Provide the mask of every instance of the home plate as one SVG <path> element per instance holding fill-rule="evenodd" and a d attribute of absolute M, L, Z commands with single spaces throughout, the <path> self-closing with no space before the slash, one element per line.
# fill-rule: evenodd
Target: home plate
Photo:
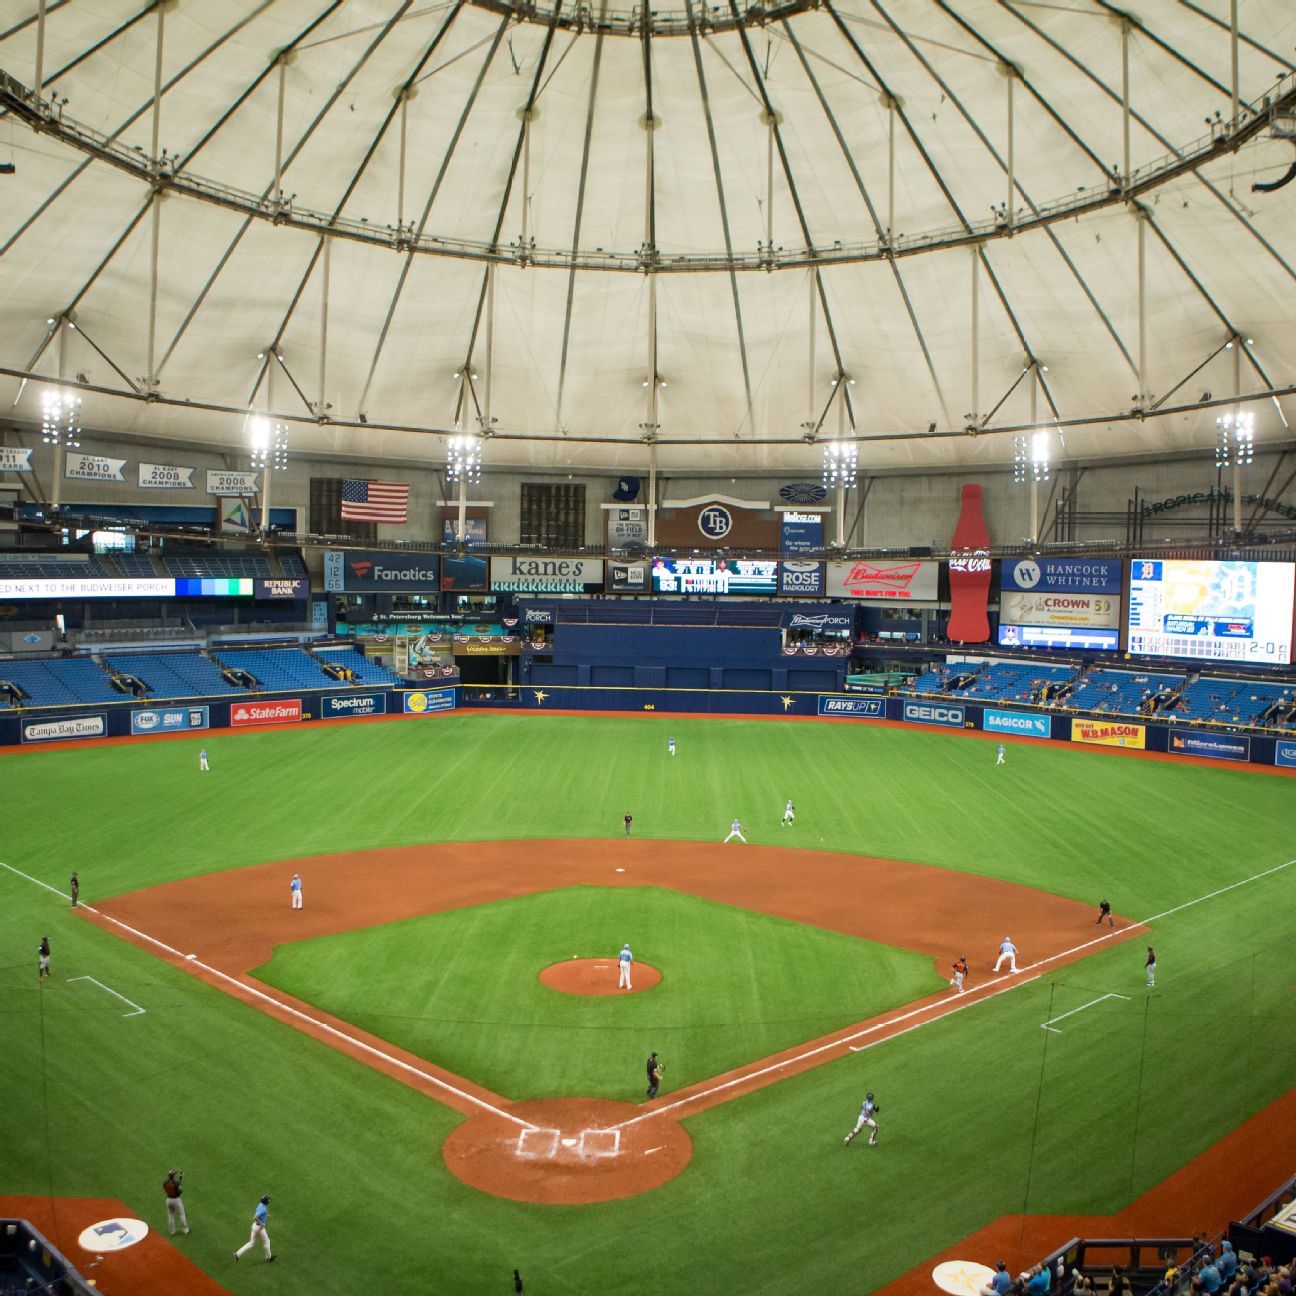
<path fill-rule="evenodd" d="M 576 1137 L 566 1137 L 561 1139 L 562 1146 L 567 1147 L 573 1147 L 577 1145 L 578 1141 Z"/>

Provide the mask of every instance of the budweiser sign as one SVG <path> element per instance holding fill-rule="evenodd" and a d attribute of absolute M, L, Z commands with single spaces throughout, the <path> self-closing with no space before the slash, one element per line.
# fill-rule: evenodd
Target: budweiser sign
<path fill-rule="evenodd" d="M 829 597 L 864 599 L 883 601 L 935 601 L 937 597 L 939 563 L 926 561 L 883 562 L 861 560 L 853 562 L 829 562 L 824 594 Z"/>
<path fill-rule="evenodd" d="M 300 721 L 302 717 L 302 704 L 300 699 L 286 699 L 288 700 L 242 702 L 233 704 L 230 709 L 230 727 L 239 727 Z"/>

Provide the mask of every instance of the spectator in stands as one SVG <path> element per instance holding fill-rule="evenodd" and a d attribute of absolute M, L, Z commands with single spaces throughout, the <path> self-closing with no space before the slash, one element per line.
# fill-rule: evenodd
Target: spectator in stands
<path fill-rule="evenodd" d="M 1212 1296 L 1219 1291 L 1221 1284 L 1221 1275 L 1208 1248 L 1204 1259 L 1192 1281 L 1192 1290 Z"/>
<path fill-rule="evenodd" d="M 1237 1260 L 1231 1243 L 1226 1239 L 1222 1244 L 1221 1253 L 1217 1265 L 1221 1280 L 1226 1283 L 1232 1280 L 1237 1270 Z"/>
<path fill-rule="evenodd" d="M 1109 1290 L 1109 1296 L 1122 1296 L 1130 1290 L 1128 1282 L 1123 1273 L 1122 1267 L 1118 1265 L 1113 1267 Z"/>
<path fill-rule="evenodd" d="M 1006 1296 L 1012 1285 L 1012 1278 L 1004 1261 L 996 1261 L 996 1271 L 988 1285 L 998 1296 Z"/>
<path fill-rule="evenodd" d="M 1050 1285 L 1050 1278 L 1047 1272 L 1037 1264 L 1031 1268 L 1025 1290 L 1028 1296 L 1046 1296 Z"/>

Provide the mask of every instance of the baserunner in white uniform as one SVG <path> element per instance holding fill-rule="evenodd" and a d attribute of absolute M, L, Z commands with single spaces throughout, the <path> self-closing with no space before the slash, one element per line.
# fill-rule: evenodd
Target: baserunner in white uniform
<path fill-rule="evenodd" d="M 632 989 L 631 976 L 633 957 L 631 949 L 628 943 L 623 946 L 618 958 L 619 968 L 619 979 L 618 988 Z"/>
<path fill-rule="evenodd" d="M 272 1250 L 267 1230 L 268 1216 L 268 1209 L 271 1199 L 269 1195 L 263 1195 L 259 1200 L 254 1213 L 249 1240 L 233 1254 L 236 1262 L 260 1240 L 263 1247 L 266 1261 L 271 1262 L 276 1258 Z"/>

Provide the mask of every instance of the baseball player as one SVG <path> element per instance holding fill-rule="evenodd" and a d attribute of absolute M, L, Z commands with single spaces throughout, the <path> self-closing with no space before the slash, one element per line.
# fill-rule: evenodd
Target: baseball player
<path fill-rule="evenodd" d="M 291 902 L 291 908 L 294 910 L 299 910 L 303 908 L 303 897 L 302 882 L 299 874 L 294 873 L 290 882 Z"/>
<path fill-rule="evenodd" d="M 625 834 L 627 837 L 631 835 L 633 817 L 630 812 L 626 812 L 623 820 L 624 824 Z"/>
<path fill-rule="evenodd" d="M 1155 984 L 1156 960 L 1156 956 L 1153 947 L 1149 946 L 1147 950 L 1145 965 L 1147 978 L 1147 984 L 1148 988 L 1154 988 Z"/>
<path fill-rule="evenodd" d="M 868 1092 L 864 1101 L 861 1106 L 859 1117 L 852 1131 L 845 1136 L 843 1141 L 845 1145 L 849 1145 L 860 1131 L 867 1125 L 870 1129 L 870 1137 L 867 1143 L 871 1146 L 877 1143 L 877 1126 L 874 1118 L 881 1108 L 875 1103 L 873 1092 Z"/>
<path fill-rule="evenodd" d="M 663 1073 L 663 1069 L 658 1061 L 657 1055 L 655 1051 L 649 1054 L 646 1067 L 648 1083 L 647 1098 L 651 1100 L 657 1097 L 661 1080 Z"/>
<path fill-rule="evenodd" d="M 965 956 L 960 956 L 952 965 L 953 976 L 950 983 L 957 993 L 962 994 L 964 990 L 964 981 L 968 971 L 968 965 Z"/>
<path fill-rule="evenodd" d="M 742 830 L 742 825 L 738 819 L 734 819 L 731 824 L 731 828 L 729 833 L 722 844 L 726 844 L 731 840 L 736 837 L 746 845 L 746 839 Z"/>
<path fill-rule="evenodd" d="M 200 771 L 205 772 L 209 769 L 207 752 L 205 748 L 200 751 Z"/>
<path fill-rule="evenodd" d="M 999 947 L 999 954 L 993 968 L 993 972 L 998 972 L 1005 961 L 1009 962 L 1009 970 L 1012 974 L 1017 972 L 1016 958 L 1017 948 L 1007 935 Z"/>
<path fill-rule="evenodd" d="M 786 803 L 781 824 L 782 827 L 794 826 L 795 812 L 792 800 L 788 799 Z"/>
<path fill-rule="evenodd" d="M 631 972 L 633 957 L 630 946 L 627 942 L 622 948 L 618 957 L 619 971 L 619 981 L 618 988 L 632 989 L 631 978 Z"/>
<path fill-rule="evenodd" d="M 236 1262 L 258 1242 L 262 1244 L 267 1262 L 273 1262 L 276 1258 L 271 1248 L 271 1244 L 266 1227 L 268 1220 L 268 1209 L 271 1199 L 269 1195 L 262 1195 L 259 1200 L 254 1212 L 249 1241 L 233 1253 Z"/>
<path fill-rule="evenodd" d="M 77 907 L 79 899 L 79 880 L 77 872 L 73 870 L 70 880 L 70 887 L 71 907 Z"/>
<path fill-rule="evenodd" d="M 48 977 L 50 973 L 50 960 L 51 954 L 48 936 L 43 936 L 38 948 L 39 960 L 39 982 L 43 983 Z"/>
<path fill-rule="evenodd" d="M 182 1233 L 186 1234 L 190 1232 L 182 1199 L 182 1185 L 183 1171 L 171 1170 L 163 1184 L 166 1201 L 168 1229 L 170 1235 L 175 1235 L 178 1224 Z"/>
<path fill-rule="evenodd" d="M 1108 900 L 1105 898 L 1101 900 L 1096 925 L 1101 925 L 1104 919 L 1107 920 L 1109 927 L 1114 927 L 1114 920 L 1112 915 L 1111 906 Z"/>
<path fill-rule="evenodd" d="M 998 745 L 997 752 L 996 767 L 1005 764 L 1005 748 L 1002 743 Z"/>
<path fill-rule="evenodd" d="M 672 758 L 676 753 L 676 740 L 671 736 L 668 740 L 668 753 Z"/>

